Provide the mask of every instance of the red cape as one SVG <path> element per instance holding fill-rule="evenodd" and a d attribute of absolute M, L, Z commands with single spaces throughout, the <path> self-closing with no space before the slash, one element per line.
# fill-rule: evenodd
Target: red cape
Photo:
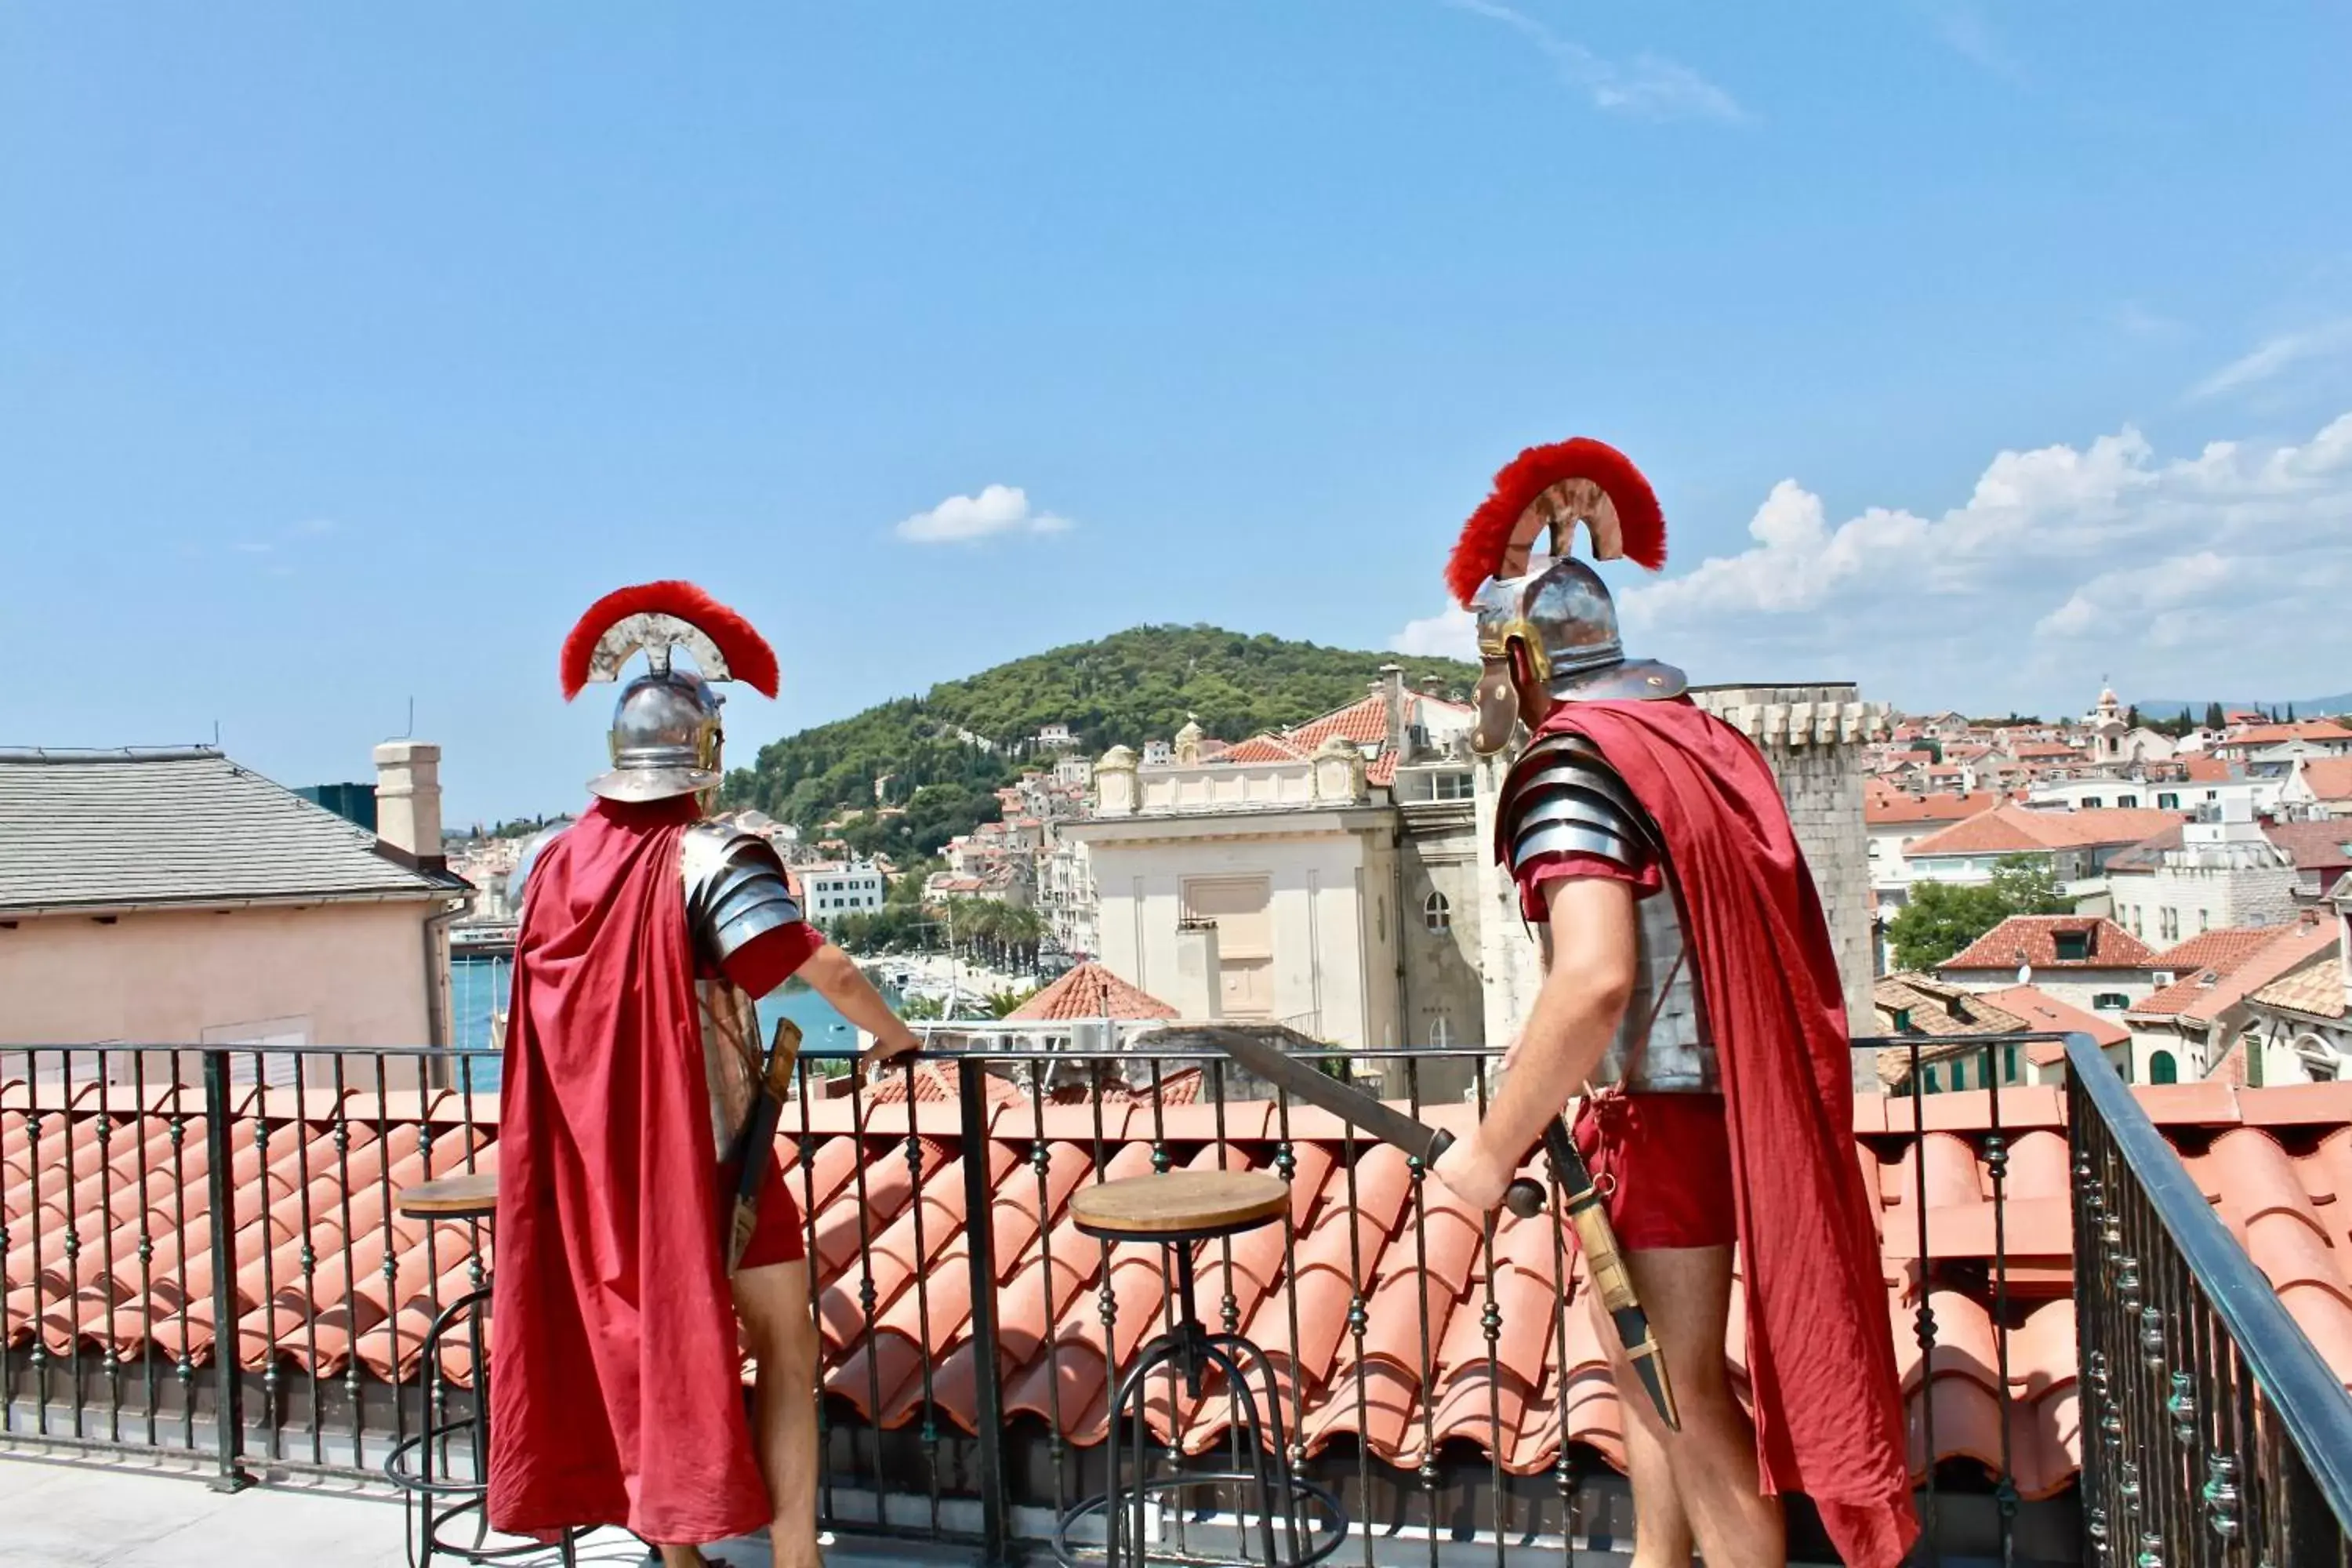
<path fill-rule="evenodd" d="M 1801 1490 L 1813 1500 L 1843 1562 L 1863 1568 L 1894 1568 L 1919 1532 L 1905 1456 L 1899 1389 L 1873 1212 L 1853 1153 L 1851 1053 L 1842 984 L 1825 921 L 1774 776 L 1758 749 L 1728 726 L 1685 701 L 1564 703 L 1540 732 L 1575 731 L 1592 741 L 1656 822 L 1664 839 L 1724 1081 L 1745 1287 L 1748 1354 L 1761 1472 L 1767 1491 Z"/>
<path fill-rule="evenodd" d="M 772 1514 L 745 1420 L 736 1325 L 718 1245 L 719 1194 L 680 868 L 680 836 L 694 817 L 690 800 L 643 807 L 598 803 L 545 850 L 535 866 L 516 952 L 500 1104 L 499 1196 L 495 1232 L 493 1424 L 496 1433 L 488 1508 L 494 1527 L 519 1534 L 617 1523 L 658 1544 L 708 1543 L 761 1529 Z"/>

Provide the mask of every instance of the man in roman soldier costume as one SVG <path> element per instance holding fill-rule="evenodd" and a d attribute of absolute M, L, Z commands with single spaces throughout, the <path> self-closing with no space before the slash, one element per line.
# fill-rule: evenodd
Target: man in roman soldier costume
<path fill-rule="evenodd" d="M 1899 1393 L 1876 1240 L 1853 1152 L 1849 1047 L 1840 978 L 1816 892 L 1769 765 L 1748 740 L 1689 701 L 1681 670 L 1623 656 L 1612 600 L 1598 574 L 1569 552 L 1580 521 L 1597 557 L 1664 566 L 1664 524 L 1651 486 L 1624 456 L 1598 441 L 1577 439 L 1526 451 L 1501 471 L 1454 550 L 1447 583 L 1475 617 L 1482 663 L 1473 745 L 1490 755 L 1529 731 L 1499 794 L 1495 852 L 1514 876 L 1523 913 L 1543 933 L 1546 974 L 1482 1125 L 1442 1156 L 1435 1173 L 1469 1203 L 1490 1211 L 1545 1128 L 1581 1093 L 1574 1128 L 1672 1384 L 1680 1426 L 1670 1429 L 1603 1319 L 1622 1400 L 1641 1566 L 1687 1563 L 1695 1547 L 1712 1568 L 1785 1563 L 1781 1492 L 1810 1495 L 1845 1563 L 1879 1568 L 1900 1563 L 1918 1530 L 1902 1446 Z M 1752 1423 L 1726 1376 L 1726 1342 L 1736 1245 L 1740 1256 Z"/>
<path fill-rule="evenodd" d="M 566 700 L 644 653 L 647 668 L 621 690 L 611 731 L 612 769 L 588 784 L 593 800 L 577 821 L 527 845 L 509 882 L 520 907 L 501 1094 L 491 1417 L 498 1435 L 489 1477 L 490 1522 L 504 1531 L 547 1536 L 568 1528 L 623 1523 L 678 1568 L 699 1563 L 698 1545 L 768 1528 L 777 1568 L 816 1568 L 814 1384 L 816 1346 L 800 1216 L 769 1149 L 746 1152 L 757 1211 L 732 1267 L 720 1237 L 740 1173 L 724 1165 L 763 1088 L 754 1000 L 798 973 L 874 1041 L 869 1058 L 892 1055 L 917 1043 L 853 963 L 807 925 L 775 851 L 758 837 L 705 819 L 721 779 L 719 682 L 738 679 L 772 698 L 779 676 L 774 653 L 745 621 L 688 584 L 656 583 L 614 592 L 589 609 L 563 645 L 560 673 Z M 744 1412 L 737 1321 L 758 1371 L 751 1417 Z M 697 668 L 672 662 L 683 647 Z"/>

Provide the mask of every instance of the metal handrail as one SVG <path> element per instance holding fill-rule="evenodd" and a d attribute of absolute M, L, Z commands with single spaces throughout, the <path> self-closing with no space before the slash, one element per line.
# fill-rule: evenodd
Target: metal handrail
<path fill-rule="evenodd" d="M 2067 1058 L 2074 1081 L 2099 1113 L 2119 1153 L 2182 1257 L 2340 1524 L 2352 1532 L 2352 1399 L 2282 1302 L 2274 1288 L 2229 1231 L 2171 1148 L 2089 1035 L 2066 1036 Z"/>

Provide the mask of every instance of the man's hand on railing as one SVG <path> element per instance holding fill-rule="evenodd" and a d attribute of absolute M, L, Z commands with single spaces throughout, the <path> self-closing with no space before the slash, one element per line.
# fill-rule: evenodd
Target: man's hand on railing
<path fill-rule="evenodd" d="M 860 1072 L 867 1072 L 875 1067 L 898 1056 L 920 1048 L 922 1041 L 904 1021 L 894 1016 L 884 1029 L 877 1032 L 872 1044 L 860 1053 L 857 1064 Z"/>

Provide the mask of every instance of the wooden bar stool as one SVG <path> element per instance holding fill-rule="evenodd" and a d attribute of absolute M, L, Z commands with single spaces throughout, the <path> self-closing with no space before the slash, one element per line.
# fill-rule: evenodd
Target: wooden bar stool
<path fill-rule="evenodd" d="M 1262 1350 L 1238 1332 L 1209 1332 L 1200 1319 L 1195 1298 L 1194 1247 L 1203 1241 L 1234 1236 L 1282 1219 L 1291 1203 L 1287 1183 L 1269 1174 L 1202 1170 L 1104 1182 L 1073 1194 L 1069 1211 L 1079 1231 L 1111 1243 L 1160 1243 L 1171 1259 L 1177 1286 L 1177 1321 L 1142 1347 L 1119 1380 L 1108 1410 L 1107 1492 L 1076 1505 L 1056 1522 L 1055 1553 L 1069 1568 L 1081 1564 L 1069 1542 L 1074 1526 L 1099 1515 L 1103 1521 L 1106 1568 L 1141 1568 L 1146 1561 L 1146 1500 L 1181 1502 L 1186 1492 L 1235 1488 L 1234 1516 L 1239 1561 L 1280 1568 L 1305 1568 L 1330 1554 L 1345 1537 L 1345 1520 L 1335 1496 L 1293 1474 L 1273 1367 Z M 1204 1372 L 1219 1373 L 1234 1410 L 1230 1429 L 1232 1467 L 1223 1470 L 1177 1467 L 1162 1476 L 1149 1474 L 1146 1386 L 1152 1373 L 1181 1374 L 1188 1398 L 1200 1398 Z M 1125 1476 L 1122 1432 L 1131 1422 L 1135 1476 Z M 1187 1550 L 1186 1563 L 1213 1562 Z M 1260 1555 L 1250 1555 L 1251 1534 L 1257 1535 Z"/>
<path fill-rule="evenodd" d="M 437 1553 L 478 1565 L 545 1552 L 546 1544 L 532 1540 L 509 1545 L 491 1545 L 486 1502 L 493 1433 L 489 1418 L 489 1367 L 485 1331 L 492 1294 L 488 1279 L 441 1310 L 425 1333 L 420 1351 L 420 1415 L 415 1433 L 396 1445 L 385 1463 L 385 1475 L 415 1500 L 407 1524 L 407 1553 L 412 1568 L 426 1568 Z M 470 1221 L 487 1225 L 497 1210 L 497 1173 L 481 1172 L 427 1181 L 399 1191 L 394 1207 L 404 1217 L 433 1222 Z M 446 1405 L 446 1374 L 442 1364 L 445 1346 L 462 1333 L 474 1373 L 470 1409 L 459 1418 L 436 1420 Z M 461 1433 L 470 1447 L 471 1479 L 459 1475 L 450 1455 Z M 556 1543 L 562 1564 L 575 1564 L 575 1532 L 566 1530 Z M 449 1538 L 444 1531 L 470 1516 L 471 1544 Z"/>

